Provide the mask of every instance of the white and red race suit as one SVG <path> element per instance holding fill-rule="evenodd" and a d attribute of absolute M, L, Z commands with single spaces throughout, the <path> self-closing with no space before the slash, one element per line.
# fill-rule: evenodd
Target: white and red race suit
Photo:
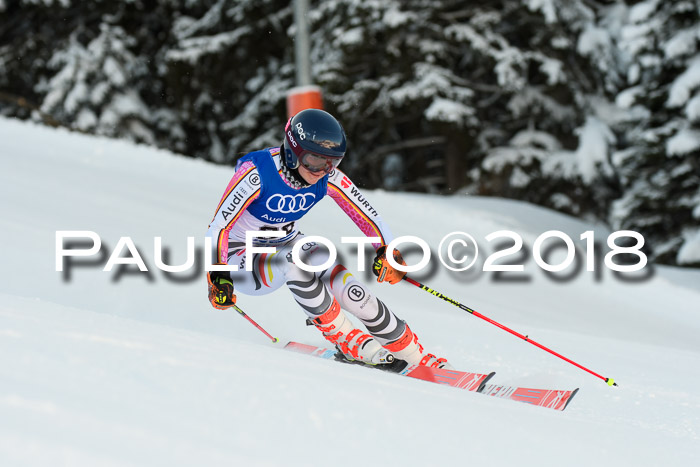
<path fill-rule="evenodd" d="M 246 295 L 264 295 L 286 285 L 297 302 L 310 318 L 315 318 L 329 309 L 333 296 L 343 308 L 361 320 L 371 334 L 383 345 L 399 338 L 405 331 L 405 323 L 396 316 L 342 265 L 336 262 L 322 272 L 309 272 L 297 266 L 291 259 L 292 247 L 306 238 L 297 230 L 296 222 L 326 195 L 332 198 L 367 237 L 379 237 L 380 243 L 372 243 L 375 249 L 390 242 L 393 238 L 389 228 L 368 200 L 345 174 L 336 169 L 311 186 L 295 187 L 285 176 L 279 148 L 269 148 L 250 153 L 239 160 L 236 170 L 219 203 L 207 233 L 212 240 L 214 261 L 221 264 L 237 265 L 238 270 L 230 274 L 236 291 Z M 275 246 L 277 252 L 245 255 L 246 231 L 278 230 L 285 234 L 279 238 L 257 238 L 254 246 Z M 328 251 L 312 241 L 301 247 L 301 257 L 305 264 L 318 265 L 326 263 Z M 252 271 L 246 271 L 246 262 L 252 262 Z"/>

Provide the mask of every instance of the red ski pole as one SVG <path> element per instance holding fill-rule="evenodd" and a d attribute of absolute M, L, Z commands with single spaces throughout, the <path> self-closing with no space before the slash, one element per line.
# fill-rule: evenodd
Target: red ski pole
<path fill-rule="evenodd" d="M 273 343 L 277 343 L 278 339 L 272 336 L 263 328 L 258 324 L 236 305 L 234 303 L 233 307 L 238 313 L 246 319 L 259 330 L 269 338 L 271 339 Z"/>
<path fill-rule="evenodd" d="M 595 372 L 552 350 L 531 339 L 527 336 L 519 333 L 487 317 L 455 300 L 450 298 L 439 292 L 404 275 L 404 280 L 439 298 L 448 302 L 471 314 L 484 320 L 506 331 L 567 362 L 605 381 L 610 386 L 618 386 L 612 378 L 606 378 Z"/>

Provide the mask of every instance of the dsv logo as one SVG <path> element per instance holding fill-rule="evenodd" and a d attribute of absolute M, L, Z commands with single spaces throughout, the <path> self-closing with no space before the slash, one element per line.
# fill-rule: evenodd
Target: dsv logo
<path fill-rule="evenodd" d="M 285 214 L 295 213 L 307 210 L 313 206 L 315 199 L 315 195 L 312 193 L 305 193 L 307 194 L 287 195 L 275 194 L 268 199 L 265 206 L 272 212 L 277 212 Z"/>

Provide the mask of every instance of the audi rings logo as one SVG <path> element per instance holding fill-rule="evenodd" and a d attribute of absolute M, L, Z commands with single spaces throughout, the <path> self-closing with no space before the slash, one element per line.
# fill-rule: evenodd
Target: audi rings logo
<path fill-rule="evenodd" d="M 275 194 L 268 199 L 266 206 L 271 212 L 277 212 L 285 214 L 295 213 L 307 210 L 313 206 L 315 199 L 315 195 L 312 193 L 305 193 L 307 194 L 285 195 Z"/>

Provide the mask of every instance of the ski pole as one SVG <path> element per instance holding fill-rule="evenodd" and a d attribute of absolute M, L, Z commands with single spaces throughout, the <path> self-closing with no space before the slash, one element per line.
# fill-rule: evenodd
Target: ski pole
<path fill-rule="evenodd" d="M 612 378 L 606 378 L 595 372 L 552 350 L 533 340 L 528 337 L 517 332 L 491 319 L 468 307 L 423 284 L 404 275 L 404 280 L 441 299 L 456 306 L 461 309 L 494 325 L 514 335 L 559 358 L 605 381 L 610 386 L 618 386 Z"/>
<path fill-rule="evenodd" d="M 271 339 L 273 343 L 277 343 L 278 339 L 272 336 L 263 328 L 258 324 L 236 305 L 234 303 L 233 307 L 240 315 L 246 319 L 259 330 L 269 338 Z"/>

